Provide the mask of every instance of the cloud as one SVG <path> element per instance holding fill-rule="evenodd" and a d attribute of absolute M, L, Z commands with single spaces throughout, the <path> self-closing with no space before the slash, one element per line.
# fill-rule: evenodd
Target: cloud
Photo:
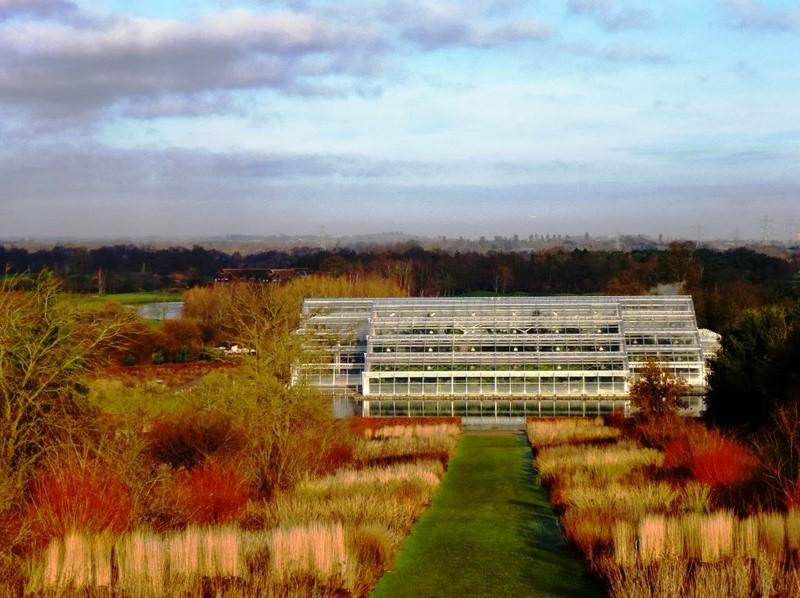
<path fill-rule="evenodd" d="M 0 21 L 7 19 L 11 19 L 21 17 L 30 17 L 60 19 L 67 19 L 75 16 L 78 12 L 76 4 L 68 0 L 0 0 Z"/>
<path fill-rule="evenodd" d="M 229 94 L 251 90 L 268 90 L 279 94 L 311 97 L 380 96 L 393 56 L 410 48 L 429 50 L 451 47 L 486 48 L 546 39 L 555 33 L 550 25 L 539 20 L 511 18 L 507 13 L 509 2 L 484 0 L 471 3 L 414 1 L 378 3 L 354 1 L 294 10 L 286 9 L 263 12 L 235 8 L 185 21 L 121 16 L 91 17 L 80 13 L 71 20 L 55 21 L 36 19 L 0 22 L 0 110 L 15 119 L 53 130 L 82 127 L 118 117 L 200 116 L 234 110 Z M 0 0 L 1 4 L 40 18 L 47 5 L 43 0 Z M 73 5 L 57 0 L 51 5 L 67 12 Z"/>
<path fill-rule="evenodd" d="M 667 160 L 690 165 L 699 165 L 724 169 L 754 165 L 763 165 L 789 159 L 788 156 L 779 151 L 759 149 L 727 149 L 723 147 L 682 147 L 671 145 L 654 145 L 647 147 L 628 148 L 623 150 L 634 156 L 641 156 Z"/>
<path fill-rule="evenodd" d="M 800 27 L 800 8 L 788 8 L 772 10 L 766 9 L 760 0 L 725 0 L 722 5 L 729 14 L 734 17 L 737 27 L 742 30 L 761 31 L 794 31 Z"/>
<path fill-rule="evenodd" d="M 350 20 L 357 14 L 368 22 L 378 23 L 387 42 L 393 45 L 395 50 L 401 50 L 405 41 L 425 50 L 435 50 L 451 47 L 464 47 L 487 48 L 528 41 L 538 41 L 552 36 L 555 32 L 550 24 L 540 20 L 515 17 L 509 12 L 521 4 L 516 0 L 474 0 L 469 2 L 432 0 L 392 0 L 381 2 L 368 0 L 360 2 L 336 2 L 334 8 L 328 9 L 324 14 L 332 14 L 339 18 L 344 15 Z"/>
<path fill-rule="evenodd" d="M 614 0 L 570 0 L 567 5 L 567 12 L 574 15 L 587 15 L 595 18 L 607 31 L 616 31 L 648 28 L 654 25 L 656 19 L 652 11 L 648 8 L 643 8 L 627 6 L 617 7 Z"/>
<path fill-rule="evenodd" d="M 199 117 L 228 114 L 237 112 L 232 94 L 225 92 L 211 92 L 209 93 L 164 95 L 147 101 L 122 102 L 119 111 L 121 116 L 145 120 L 172 117 Z"/>
<path fill-rule="evenodd" d="M 271 89 L 281 93 L 311 95 L 336 93 L 335 86 L 325 79 L 343 77 L 358 80 L 379 70 L 375 63 L 382 42 L 377 32 L 370 27 L 327 22 L 314 15 L 291 13 L 258 14 L 241 10 L 232 10 L 189 22 L 134 18 L 123 18 L 87 24 L 52 23 L 43 21 L 0 23 L 0 106 L 17 106 L 17 110 L 39 119 L 94 118 L 122 104 L 128 112 L 156 112 L 160 104 L 172 102 L 177 107 L 176 98 L 192 99 L 200 94 L 250 89 Z"/>
<path fill-rule="evenodd" d="M 119 149 L 96 143 L 76 147 L 67 143 L 43 145 L 28 144 L 24 150 L 0 152 L 0 178 L 3 182 L 0 205 L 8 203 L 14 197 L 58 201 L 62 196 L 67 200 L 121 194 L 144 197 L 154 194 L 171 198 L 177 198 L 217 191 L 222 198 L 234 190 L 253 189 L 280 182 L 361 180 L 388 177 L 402 178 L 412 175 L 436 174 L 436 168 L 429 163 L 397 160 L 378 160 L 359 155 L 270 153 L 249 151 L 213 152 L 204 150 L 176 148 L 158 149 L 153 148 Z M 49 175 L 59 172 L 57 180 Z"/>
<path fill-rule="evenodd" d="M 554 36 L 554 29 L 544 22 L 533 20 L 527 20 L 510 23 L 496 24 L 484 24 L 473 26 L 456 21 L 431 22 L 413 26 L 407 29 L 404 34 L 405 39 L 413 42 L 426 49 L 434 49 L 457 46 L 474 47 L 495 47 L 508 44 L 531 41 L 540 41 Z"/>
<path fill-rule="evenodd" d="M 567 5 L 568 11 L 574 14 L 593 13 L 605 13 L 611 11 L 613 8 L 613 0 L 570 0 Z"/>

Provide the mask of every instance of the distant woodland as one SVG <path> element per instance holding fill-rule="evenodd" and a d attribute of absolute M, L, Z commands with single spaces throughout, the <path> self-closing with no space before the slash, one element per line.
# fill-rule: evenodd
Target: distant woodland
<path fill-rule="evenodd" d="M 142 291 L 181 290 L 212 284 L 217 273 L 224 268 L 306 268 L 313 273 L 354 276 L 377 275 L 393 279 L 409 296 L 437 296 L 479 294 L 645 294 L 659 288 L 693 294 L 699 325 L 724 333 L 744 310 L 788 301 L 795 302 L 800 292 L 800 255 L 771 256 L 744 247 L 723 251 L 695 247 L 691 242 L 672 243 L 667 249 L 620 251 L 557 248 L 533 251 L 459 251 L 424 248 L 414 241 L 397 244 L 356 249 L 298 248 L 247 254 L 195 247 L 152 248 L 128 244 L 87 249 L 61 246 L 36 250 L 0 245 L 0 264 L 9 274 L 36 273 L 46 268 L 54 272 L 67 290 L 80 293 L 116 293 Z"/>

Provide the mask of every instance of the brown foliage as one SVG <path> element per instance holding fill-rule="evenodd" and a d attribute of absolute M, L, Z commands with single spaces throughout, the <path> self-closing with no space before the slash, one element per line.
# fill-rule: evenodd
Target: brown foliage
<path fill-rule="evenodd" d="M 242 428 L 235 424 L 231 417 L 216 411 L 199 411 L 194 410 L 182 412 L 176 415 L 164 416 L 156 420 L 148 434 L 148 451 L 157 461 L 176 467 L 184 467 L 190 469 L 208 457 L 214 455 L 232 455 L 239 451 L 246 445 L 247 439 Z"/>
<path fill-rule="evenodd" d="M 164 322 L 160 329 L 161 337 L 160 342 L 165 349 L 171 352 L 175 352 L 183 350 L 187 350 L 192 358 L 196 359 L 203 347 L 202 334 L 197 322 L 184 318 L 173 320 L 168 320 Z"/>

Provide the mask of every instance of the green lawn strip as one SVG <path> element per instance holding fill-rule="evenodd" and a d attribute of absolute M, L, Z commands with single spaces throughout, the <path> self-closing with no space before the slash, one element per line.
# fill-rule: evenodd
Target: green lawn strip
<path fill-rule="evenodd" d="M 96 308 L 101 308 L 107 303 L 114 301 L 126 305 L 141 305 L 153 303 L 157 303 L 177 301 L 182 301 L 183 292 L 132 292 L 130 293 L 106 294 L 101 295 L 79 294 L 72 294 L 71 298 L 76 301 L 87 307 Z"/>
<path fill-rule="evenodd" d="M 536 482 L 530 447 L 521 435 L 509 433 L 467 435 L 463 438 L 429 510 L 414 527 L 411 534 L 405 541 L 391 571 L 383 576 L 371 596 L 375 598 L 412 596 L 418 598 L 433 596 L 599 596 L 580 560 L 568 550 L 544 489 Z"/>

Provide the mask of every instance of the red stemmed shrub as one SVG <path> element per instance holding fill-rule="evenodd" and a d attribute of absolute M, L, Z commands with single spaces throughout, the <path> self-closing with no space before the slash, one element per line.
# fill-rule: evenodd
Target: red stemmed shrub
<path fill-rule="evenodd" d="M 223 522 L 233 520 L 245 510 L 248 498 L 248 489 L 240 473 L 230 465 L 209 460 L 191 470 L 178 472 L 174 479 L 172 490 L 177 507 L 185 522 L 202 524 Z"/>
<path fill-rule="evenodd" d="M 71 532 L 91 533 L 112 532 L 119 533 L 127 530 L 131 527 L 133 506 L 129 489 L 105 462 L 97 460 L 90 460 L 80 463 L 65 461 L 53 461 L 40 470 L 30 485 L 30 500 L 27 519 L 35 541 L 46 541 L 51 538 L 60 538 Z"/>
<path fill-rule="evenodd" d="M 733 438 L 724 435 L 717 430 L 708 429 L 699 424 L 687 423 L 677 429 L 683 434 L 668 439 L 663 445 L 664 458 L 663 467 L 669 470 L 681 469 L 687 472 L 696 480 L 713 487 L 731 487 L 748 481 L 753 478 L 758 467 L 758 461 L 753 452 Z"/>
<path fill-rule="evenodd" d="M 757 459 L 749 449 L 732 439 L 724 437 L 720 434 L 710 434 L 701 445 L 693 447 L 689 459 L 688 466 L 695 480 L 702 482 L 714 487 L 731 486 L 745 482 L 752 478 L 758 466 Z"/>
<path fill-rule="evenodd" d="M 666 442 L 663 449 L 664 453 L 664 457 L 663 468 L 670 469 L 688 467 L 690 461 L 692 456 L 692 446 L 687 438 L 676 438 Z"/>

